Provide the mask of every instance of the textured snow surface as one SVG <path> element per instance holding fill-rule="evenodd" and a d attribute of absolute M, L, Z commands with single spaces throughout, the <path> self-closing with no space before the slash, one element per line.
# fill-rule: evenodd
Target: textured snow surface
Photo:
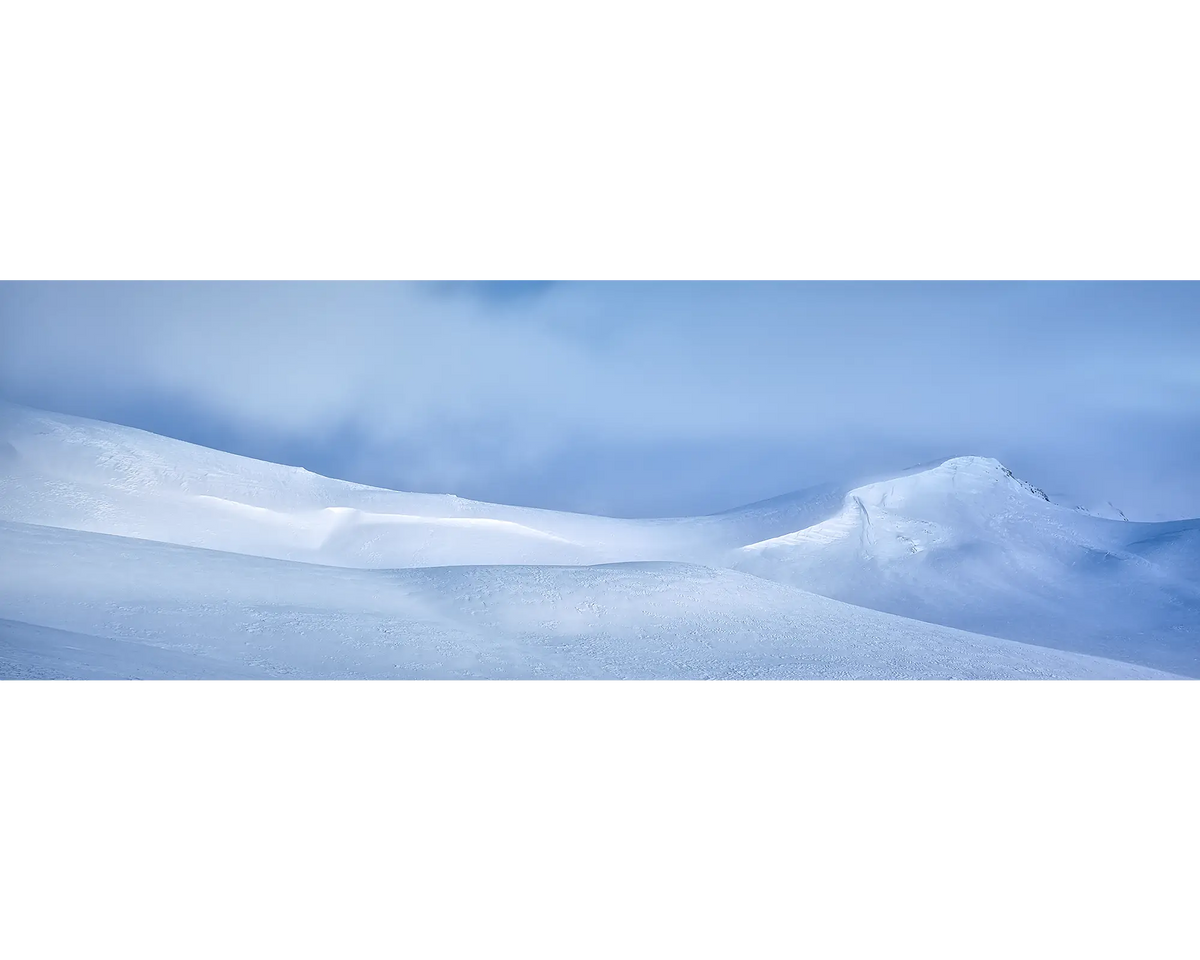
<path fill-rule="evenodd" d="M 995 459 L 956 458 L 918 473 L 853 489 L 846 494 L 837 513 L 818 524 L 743 547 L 734 567 L 876 609 L 989 634 L 1118 658 L 1193 676 L 1200 675 L 1200 520 L 1144 524 L 1104 519 L 1049 502 L 1041 492 L 1014 477 Z"/>
<path fill-rule="evenodd" d="M 1154 524 L 1111 521 L 1053 502 L 990 459 L 966 457 L 933 464 L 865 485 L 827 485 L 709 517 L 624 520 L 474 502 L 451 496 L 401 493 L 321 477 L 300 469 L 247 459 L 123 427 L 0 404 L 0 677 L 1143 677 L 1200 673 L 1200 521 Z"/>
<path fill-rule="evenodd" d="M 29 525 L 4 523 L 3 584 L 0 588 L 0 672 L 11 675 L 194 676 L 331 677 L 802 678 L 1150 678 L 1154 670 L 971 634 L 855 607 L 735 571 L 664 562 L 589 566 L 463 566 L 397 570 L 348 569 L 276 560 Z"/>

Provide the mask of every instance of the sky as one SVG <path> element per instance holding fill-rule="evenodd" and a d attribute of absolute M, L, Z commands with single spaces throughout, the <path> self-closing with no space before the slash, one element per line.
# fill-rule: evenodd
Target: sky
<path fill-rule="evenodd" d="M 495 501 L 624 516 L 666 516 L 714 512 L 830 480 L 869 478 L 939 458 L 971 454 L 997 457 L 1025 480 L 1085 505 L 1113 502 L 1135 520 L 1200 516 L 1200 283 L 459 283 L 0 283 L 0 397 L 26 405 L 132 425 L 184 440 L 365 483 Z"/>

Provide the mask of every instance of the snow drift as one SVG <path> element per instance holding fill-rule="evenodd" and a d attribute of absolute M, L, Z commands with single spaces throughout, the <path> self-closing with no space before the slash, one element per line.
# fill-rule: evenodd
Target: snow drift
<path fill-rule="evenodd" d="M 0 404 L 0 674 L 14 676 L 1101 677 L 1200 673 L 1200 521 L 1152 524 L 1110 520 L 1054 502 L 991 459 L 962 456 L 861 485 L 830 484 L 708 517 L 626 520 L 475 502 L 451 496 L 396 492 L 322 477 L 301 469 L 244 458 L 110 424 Z"/>

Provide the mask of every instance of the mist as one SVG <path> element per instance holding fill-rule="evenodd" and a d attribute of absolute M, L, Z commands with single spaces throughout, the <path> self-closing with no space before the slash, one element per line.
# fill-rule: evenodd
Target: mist
<path fill-rule="evenodd" d="M 715 511 L 823 481 L 861 476 L 964 453 L 994 456 L 1037 485 L 1081 501 L 1114 502 L 1135 519 L 1200 516 L 1200 289 L 1196 284 L 1052 283 L 536 283 L 0 283 L 0 396 L 17 403 L 132 425 L 174 437 L 361 482 L 496 501 L 628 516 L 677 515 Z"/>

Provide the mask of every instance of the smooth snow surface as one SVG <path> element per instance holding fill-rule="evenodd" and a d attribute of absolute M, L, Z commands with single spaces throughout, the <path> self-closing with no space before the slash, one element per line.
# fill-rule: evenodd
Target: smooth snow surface
<path fill-rule="evenodd" d="M 1193 676 L 1200 675 L 1200 520 L 1150 524 L 1108 520 L 1049 502 L 1042 492 L 1015 478 L 994 459 L 969 457 L 952 459 L 925 471 L 848 490 L 837 513 L 819 523 L 739 549 L 735 567 L 859 605 L 979 632 L 1122 659 Z"/>
<path fill-rule="evenodd" d="M 7 522 L 0 526 L 7 547 L 0 606 L 9 618 L 0 627 L 0 668 L 17 674 L 154 676 L 175 669 L 185 675 L 286 677 L 857 678 L 1155 677 L 1154 670 L 956 631 L 845 604 L 735 571 L 661 562 L 589 566 L 465 566 L 394 570 L 347 569 L 275 560 Z M 119 641 L 103 647 L 100 636 Z"/>
<path fill-rule="evenodd" d="M 1156 525 L 1108 520 L 1052 502 L 991 459 L 961 457 L 862 485 L 826 485 L 713 516 L 659 520 L 621 520 L 382 490 L 212 450 L 123 427 L 0 404 L 0 677 L 1144 677 L 1200 672 L 1200 520 Z"/>

